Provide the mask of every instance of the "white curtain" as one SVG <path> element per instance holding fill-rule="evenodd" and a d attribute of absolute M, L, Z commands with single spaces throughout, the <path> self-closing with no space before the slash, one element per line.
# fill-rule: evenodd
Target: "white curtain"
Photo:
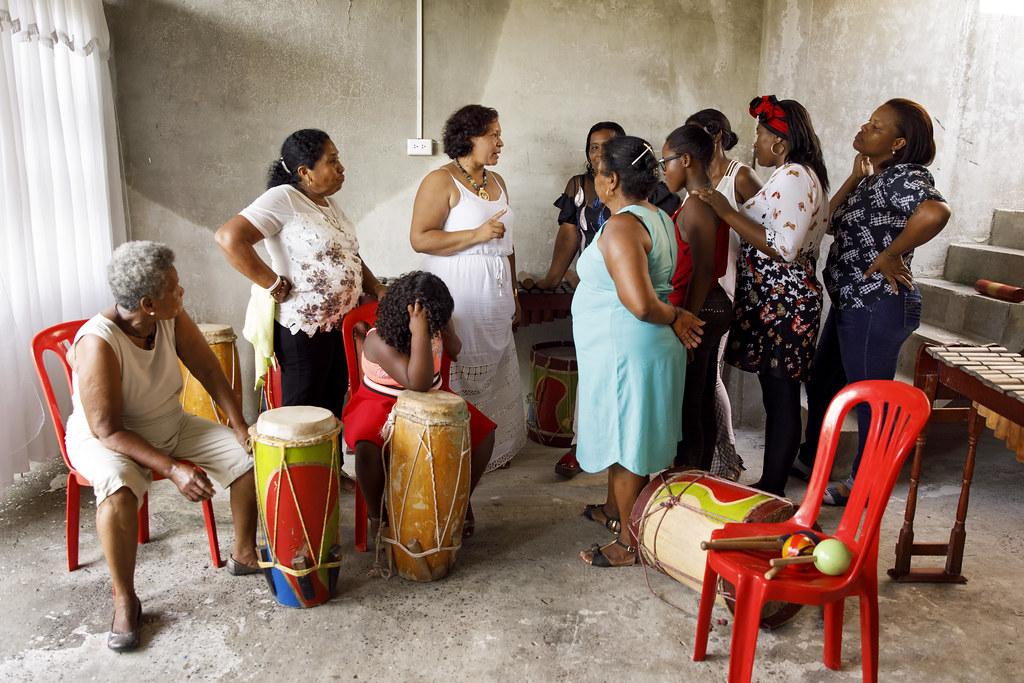
<path fill-rule="evenodd" d="M 109 38 L 101 0 L 0 0 L 0 289 L 0 364 L 4 384 L 0 388 L 0 491 L 12 482 L 13 474 L 27 471 L 29 460 L 44 460 L 58 456 L 51 428 L 44 413 L 31 363 L 30 342 L 33 333 L 58 322 L 90 317 L 109 302 L 104 268 L 114 247 L 126 239 L 123 185 L 118 150 L 111 80 L 108 66 Z"/>

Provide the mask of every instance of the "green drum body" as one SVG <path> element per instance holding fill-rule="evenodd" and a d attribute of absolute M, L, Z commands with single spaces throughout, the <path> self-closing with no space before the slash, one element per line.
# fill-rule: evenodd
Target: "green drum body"
<path fill-rule="evenodd" d="M 340 565 L 340 515 L 338 498 L 340 489 L 340 454 L 337 446 L 340 424 L 327 409 L 304 406 L 293 406 L 264 411 L 250 431 L 253 444 L 255 479 L 262 537 L 259 549 L 260 563 L 271 590 L 280 604 L 292 607 L 312 607 L 327 601 L 334 593 Z"/>
<path fill-rule="evenodd" d="M 531 351 L 532 392 L 529 398 L 528 434 L 535 442 L 554 447 L 570 447 L 574 434 L 574 416 L 577 397 L 578 377 L 575 348 L 572 342 L 547 342 L 534 345 Z"/>

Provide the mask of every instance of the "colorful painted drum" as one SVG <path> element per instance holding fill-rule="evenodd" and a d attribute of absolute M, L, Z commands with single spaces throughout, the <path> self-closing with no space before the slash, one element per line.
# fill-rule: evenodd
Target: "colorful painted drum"
<path fill-rule="evenodd" d="M 570 447 L 574 434 L 574 414 L 577 395 L 578 375 L 575 348 L 572 342 L 547 342 L 534 345 L 531 351 L 532 381 L 533 392 L 529 397 L 528 433 L 531 439 L 544 445 L 555 447 Z"/>
<path fill-rule="evenodd" d="M 414 581 L 432 581 L 445 577 L 454 565 L 461 541 L 470 492 L 471 464 L 471 445 L 468 410 L 463 398 L 445 391 L 415 392 L 406 390 L 398 396 L 393 412 L 394 421 L 393 430 L 385 446 L 390 453 L 386 494 L 389 527 L 382 530 L 382 537 L 392 565 L 401 577 Z"/>
<path fill-rule="evenodd" d="M 637 541 L 641 561 L 697 591 L 701 591 L 707 552 L 701 549 L 700 542 L 710 540 L 712 531 L 732 522 L 781 522 L 793 516 L 796 510 L 791 501 L 695 470 L 668 470 L 654 477 L 639 495 L 631 513 L 630 526 Z M 801 609 L 801 605 L 773 602 L 764 606 L 761 623 L 764 628 L 774 628 L 791 619 Z M 718 596 L 732 612 L 735 592 L 730 583 L 722 581 Z"/>
<path fill-rule="evenodd" d="M 327 601 L 334 593 L 340 565 L 340 515 L 338 498 L 340 486 L 340 457 L 337 438 L 341 425 L 329 410 L 309 406 L 290 406 L 263 412 L 250 430 L 253 446 L 259 519 L 262 536 L 259 549 L 260 563 L 272 592 L 281 605 L 292 607 L 312 607 Z"/>
<path fill-rule="evenodd" d="M 231 326 L 220 324 L 198 324 L 199 328 L 218 360 L 226 377 L 241 406 L 242 396 L 242 387 L 238 352 L 235 344 L 236 336 Z M 185 412 L 227 425 L 228 421 L 226 416 L 201 384 L 188 370 L 183 364 L 179 362 L 183 383 L 180 399 L 181 404 Z"/>

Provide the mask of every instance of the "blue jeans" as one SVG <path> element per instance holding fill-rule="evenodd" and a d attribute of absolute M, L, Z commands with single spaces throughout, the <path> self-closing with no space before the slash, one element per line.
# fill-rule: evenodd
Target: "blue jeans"
<path fill-rule="evenodd" d="M 801 448 L 800 459 L 804 464 L 812 465 L 825 412 L 834 395 L 847 384 L 864 380 L 892 380 L 895 376 L 900 351 L 904 342 L 921 324 L 921 296 L 918 290 L 907 291 L 901 288 L 899 294 L 886 296 L 873 304 L 862 308 L 841 310 L 833 306 L 821 331 L 810 381 L 807 385 L 808 403 L 808 422 L 805 433 L 805 441 Z M 859 433 L 858 450 L 853 465 L 851 478 L 856 475 L 870 425 L 870 410 L 866 405 L 857 407 Z"/>

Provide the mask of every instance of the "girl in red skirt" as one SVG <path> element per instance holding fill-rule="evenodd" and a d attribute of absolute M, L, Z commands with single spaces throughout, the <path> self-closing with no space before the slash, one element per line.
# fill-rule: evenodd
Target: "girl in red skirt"
<path fill-rule="evenodd" d="M 376 326 L 366 334 L 361 361 L 363 380 L 343 411 L 344 441 L 356 454 L 356 472 L 359 485 L 367 504 L 372 528 L 378 528 L 385 478 L 382 456 L 384 439 L 381 433 L 400 392 L 406 389 L 423 392 L 445 390 L 440 373 L 442 351 L 455 361 L 462 345 L 451 323 L 454 302 L 444 282 L 433 274 L 416 271 L 403 276 L 390 286 L 379 305 Z M 476 487 L 493 451 L 495 423 L 467 402 L 470 415 L 471 446 L 471 491 Z M 475 526 L 471 506 L 468 510 L 463 536 L 471 535 Z"/>

